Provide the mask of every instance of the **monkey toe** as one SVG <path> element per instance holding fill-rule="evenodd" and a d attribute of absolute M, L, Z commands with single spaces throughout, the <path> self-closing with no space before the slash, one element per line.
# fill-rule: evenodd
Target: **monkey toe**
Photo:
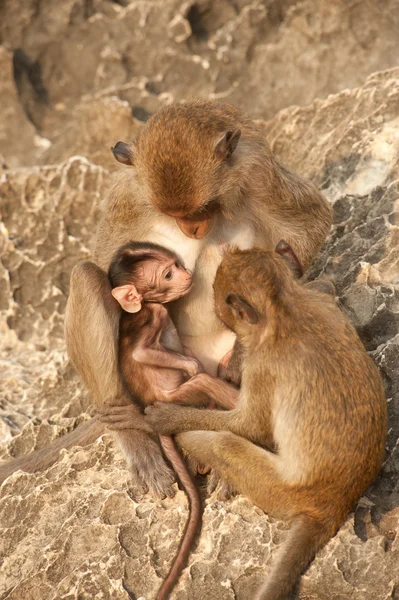
<path fill-rule="evenodd" d="M 229 499 L 234 496 L 236 492 L 232 485 L 225 481 L 221 479 L 218 473 L 214 470 L 212 470 L 209 477 L 208 481 L 207 490 L 208 494 L 210 495 L 216 492 L 217 499 L 221 501 L 225 501 Z"/>
<path fill-rule="evenodd" d="M 152 475 L 147 476 L 147 483 L 149 491 L 152 495 L 161 499 L 167 498 L 173 498 L 175 495 L 174 483 L 175 479 L 173 473 L 169 470 L 162 473 L 157 473 L 155 477 Z"/>
<path fill-rule="evenodd" d="M 217 496 L 218 500 L 225 501 L 229 500 L 230 499 L 235 496 L 237 492 L 236 491 L 232 485 L 226 482 L 221 481 L 218 487 L 217 492 Z"/>
<path fill-rule="evenodd" d="M 141 497 L 149 494 L 156 498 L 164 499 L 167 497 L 172 499 L 175 495 L 175 491 L 174 487 L 175 479 L 173 472 L 167 467 L 166 463 L 161 463 L 148 466 L 148 470 L 145 474 L 136 469 L 129 469 L 132 488 L 137 496 Z"/>

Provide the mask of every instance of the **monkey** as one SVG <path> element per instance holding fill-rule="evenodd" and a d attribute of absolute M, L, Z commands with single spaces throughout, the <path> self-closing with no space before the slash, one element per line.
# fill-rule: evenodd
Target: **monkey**
<path fill-rule="evenodd" d="M 235 400 L 239 392 L 227 384 L 201 372 L 201 366 L 195 358 L 183 355 L 184 349 L 180 341 L 175 327 L 165 306 L 190 292 L 193 286 L 192 275 L 178 259 L 175 253 L 159 245 L 146 242 L 128 242 L 117 251 L 110 264 L 108 274 L 112 289 L 111 293 L 123 310 L 120 318 L 119 341 L 119 368 L 125 385 L 133 397 L 146 405 L 156 400 L 171 402 L 175 401 L 191 403 L 191 398 L 201 399 L 199 393 L 203 391 L 202 403 L 217 399 L 220 406 L 229 409 L 235 407 Z M 183 370 L 191 378 L 184 383 Z M 103 422 L 109 421 L 107 412 Z M 115 410 L 113 417 L 119 412 Z"/>
<path fill-rule="evenodd" d="M 175 434 L 178 445 L 199 461 L 209 465 L 260 508 L 272 516 L 292 521 L 292 527 L 272 566 L 268 579 L 255 595 L 256 600 L 284 600 L 297 584 L 300 577 L 316 554 L 336 532 L 363 493 L 376 477 L 383 461 L 386 433 L 386 403 L 382 381 L 376 366 L 366 352 L 356 332 L 334 301 L 333 297 L 297 281 L 298 262 L 291 247 L 282 241 L 274 252 L 260 249 L 244 250 L 234 249 L 226 253 L 217 273 L 214 286 L 216 314 L 226 327 L 234 331 L 244 350 L 242 384 L 236 408 L 229 411 L 207 410 L 170 404 L 156 403 L 146 408 L 146 420 L 159 435 Z"/>
<path fill-rule="evenodd" d="M 75 266 L 71 276 L 70 291 L 65 314 L 65 339 L 69 358 L 81 377 L 97 408 L 103 412 L 116 406 L 130 405 L 117 366 L 117 339 L 119 328 L 119 309 L 113 305 L 106 271 L 116 250 L 132 239 L 157 243 L 175 251 L 179 258 L 193 274 L 194 287 L 190 293 L 173 303 L 171 315 L 183 344 L 203 365 L 205 374 L 216 375 L 220 362 L 234 347 L 235 334 L 223 328 L 214 311 L 212 285 L 221 257 L 220 246 L 227 243 L 246 250 L 256 246 L 271 251 L 281 238 L 287 239 L 305 270 L 326 238 L 332 219 L 332 209 L 315 186 L 280 163 L 272 153 L 260 127 L 234 106 L 217 101 L 195 100 L 162 108 L 148 119 L 134 143 L 118 142 L 112 149 L 114 157 L 122 164 L 103 202 L 93 261 L 86 261 Z M 136 418 L 129 421 L 129 427 L 114 433 L 124 453 L 133 485 L 164 497 L 170 490 L 174 478 L 150 432 L 138 407 Z M 52 464 L 58 456 L 48 449 L 46 465 Z M 34 471 L 34 459 L 29 467 Z"/>
<path fill-rule="evenodd" d="M 203 400 L 198 394 L 201 390 L 200 365 L 196 359 L 185 356 L 175 328 L 169 316 L 166 304 L 176 300 L 189 292 L 192 286 L 192 276 L 178 260 L 174 253 L 156 244 L 129 242 L 118 250 L 110 264 L 108 274 L 112 289 L 112 295 L 123 309 L 120 320 L 118 361 L 122 379 L 133 401 L 138 400 L 145 406 L 157 400 L 168 402 L 188 400 L 192 397 Z M 159 436 L 162 448 L 187 493 L 190 505 L 188 522 L 179 550 L 169 573 L 158 592 L 157 600 L 162 600 L 168 597 L 186 562 L 197 531 L 199 531 L 202 519 L 200 498 L 196 487 L 170 436 Z M 207 391 L 214 397 L 217 390 L 221 390 L 219 405 L 229 408 L 235 406 L 237 391 L 226 383 L 214 380 L 211 392 L 206 384 L 204 396 L 208 401 Z M 124 428 L 129 417 L 129 407 L 116 407 L 113 413 L 108 411 L 103 420 L 111 429 Z M 192 378 L 184 383 L 183 371 Z M 224 397 L 228 398 L 227 406 Z"/>

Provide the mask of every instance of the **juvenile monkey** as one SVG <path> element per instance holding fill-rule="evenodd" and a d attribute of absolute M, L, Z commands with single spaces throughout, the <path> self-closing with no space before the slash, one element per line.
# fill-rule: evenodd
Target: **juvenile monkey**
<path fill-rule="evenodd" d="M 331 223 L 331 208 L 315 187 L 279 163 L 273 155 L 259 127 L 238 109 L 230 105 L 211 101 L 194 101 L 162 108 L 147 121 L 134 145 L 118 142 L 112 150 L 116 159 L 125 166 L 117 175 L 105 201 L 96 244 L 95 261 L 80 264 L 73 270 L 66 314 L 65 331 L 68 354 L 101 412 L 116 406 L 130 405 L 117 368 L 117 340 L 119 325 L 119 310 L 110 303 L 110 287 L 106 272 L 112 257 L 120 245 L 132 239 L 157 243 L 176 251 L 179 258 L 193 273 L 193 291 L 174 303 L 172 316 L 182 342 L 201 363 L 206 373 L 216 375 L 219 363 L 233 347 L 235 336 L 220 325 L 214 311 L 212 285 L 221 256 L 219 250 L 220 244 L 233 244 L 244 250 L 256 246 L 271 250 L 282 237 L 291 244 L 304 268 L 309 265 L 326 236 Z M 121 429 L 116 433 L 123 448 L 133 480 L 138 484 L 162 495 L 169 492 L 173 477 L 163 459 L 159 447 L 148 435 L 143 417 L 138 407 L 133 429 Z M 47 450 L 47 465 L 53 463 L 57 456 Z"/>
<path fill-rule="evenodd" d="M 383 458 L 386 433 L 386 405 L 383 386 L 378 370 L 366 352 L 355 331 L 336 305 L 326 294 L 300 284 L 292 277 L 299 264 L 285 243 L 279 243 L 277 253 L 259 250 L 228 252 L 218 270 L 215 282 L 215 311 L 226 326 L 234 330 L 244 349 L 242 385 L 236 409 L 225 412 L 157 403 L 146 409 L 146 421 L 161 434 L 177 434 L 176 441 L 194 458 L 209 465 L 255 504 L 271 515 L 293 521 L 289 535 L 274 563 L 267 581 L 256 595 L 256 600 L 284 600 L 317 552 L 334 535 L 361 495 L 377 475 Z"/>
<path fill-rule="evenodd" d="M 119 366 L 124 383 L 133 400 L 137 399 L 145 405 L 153 404 L 154 400 L 171 401 L 209 400 L 209 396 L 219 395 L 219 404 L 232 408 L 237 397 L 237 391 L 225 382 L 216 380 L 205 374 L 199 375 L 200 366 L 197 360 L 184 355 L 182 346 L 165 304 L 174 301 L 188 293 L 192 286 L 192 276 L 178 260 L 174 253 L 155 244 L 131 242 L 119 249 L 111 262 L 108 273 L 112 289 L 112 295 L 122 307 L 119 336 Z M 188 558 L 189 552 L 201 522 L 201 505 L 199 495 L 185 464 L 175 447 L 171 436 L 161 436 L 160 441 L 164 452 L 184 487 L 190 502 L 190 513 L 186 529 L 177 555 L 170 571 L 158 593 L 157 600 L 167 598 Z M 124 428 L 131 415 L 130 407 L 123 406 L 108 412 L 102 420 L 113 430 Z M 184 372 L 192 378 L 185 382 Z"/>

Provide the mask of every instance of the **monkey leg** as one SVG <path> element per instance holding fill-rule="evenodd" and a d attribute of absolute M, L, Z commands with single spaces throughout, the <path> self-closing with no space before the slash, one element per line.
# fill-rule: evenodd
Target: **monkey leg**
<path fill-rule="evenodd" d="M 166 464 L 159 445 L 143 430 L 147 429 L 140 409 L 134 405 L 124 391 L 118 370 L 118 340 L 120 309 L 118 304 L 111 295 L 111 287 L 106 273 L 93 263 L 87 261 L 77 265 L 71 274 L 70 294 L 67 305 L 65 321 L 65 336 L 68 354 L 72 362 L 92 396 L 100 412 L 106 413 L 108 408 L 116 405 L 130 406 L 131 414 L 128 428 L 113 431 L 113 435 L 123 451 L 134 481 L 141 489 L 146 489 L 158 495 L 168 495 L 172 493 L 171 485 L 174 479 L 172 472 Z M 136 428 L 130 427 L 134 420 Z"/>
<path fill-rule="evenodd" d="M 298 500 L 295 492 L 296 488 L 283 481 L 277 469 L 279 458 L 272 453 L 256 445 L 244 438 L 225 431 L 193 431 L 178 434 L 175 439 L 178 444 L 195 459 L 199 462 L 211 466 L 222 479 L 232 485 L 235 490 L 245 495 L 255 504 L 269 514 L 286 518 L 292 516 L 295 512 Z"/>
<path fill-rule="evenodd" d="M 189 380 L 171 392 L 165 392 L 166 400 L 169 402 L 183 403 L 195 406 L 205 406 L 209 403 L 209 399 L 214 400 L 218 407 L 232 409 L 236 407 L 238 399 L 238 390 L 234 387 L 223 381 L 204 373 L 200 373 Z"/>
<path fill-rule="evenodd" d="M 179 434 L 175 439 L 180 446 L 197 460 L 211 465 L 214 470 L 237 491 L 245 495 L 257 506 L 270 515 L 279 518 L 292 520 L 292 526 L 284 543 L 274 559 L 265 584 L 260 588 L 255 596 L 255 600 L 284 600 L 295 587 L 301 574 L 305 571 L 316 554 L 336 532 L 340 524 L 350 511 L 344 499 L 346 495 L 316 484 L 303 486 L 288 483 L 280 473 L 284 473 L 284 465 L 280 457 L 252 443 L 246 439 L 229 432 L 192 431 Z"/>

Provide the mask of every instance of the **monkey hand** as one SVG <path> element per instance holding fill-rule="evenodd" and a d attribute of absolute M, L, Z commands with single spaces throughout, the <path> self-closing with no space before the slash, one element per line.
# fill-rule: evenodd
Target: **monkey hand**
<path fill-rule="evenodd" d="M 190 358 L 188 356 L 187 360 L 187 363 L 184 369 L 190 377 L 195 377 L 198 373 L 202 372 L 202 368 L 199 362 L 194 358 Z"/>
<path fill-rule="evenodd" d="M 98 408 L 99 420 L 106 425 L 108 429 L 112 431 L 132 429 L 146 431 L 151 433 L 152 431 L 151 427 L 146 423 L 142 415 L 138 410 L 137 406 L 133 404 Z"/>
<path fill-rule="evenodd" d="M 162 435 L 171 435 L 181 431 L 179 426 L 184 413 L 187 409 L 176 405 L 172 403 L 156 402 L 153 405 L 149 406 L 145 409 L 145 420 L 147 424 L 151 426 L 153 430 Z"/>

